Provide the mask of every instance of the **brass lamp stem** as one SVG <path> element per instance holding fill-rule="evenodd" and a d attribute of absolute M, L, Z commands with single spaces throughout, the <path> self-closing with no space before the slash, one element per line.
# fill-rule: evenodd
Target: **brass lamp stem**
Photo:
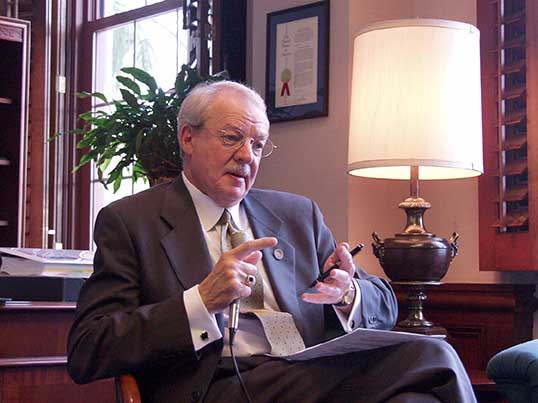
<path fill-rule="evenodd" d="M 417 166 L 411 166 L 410 169 L 410 196 L 413 197 L 418 198 L 419 196 L 419 167 Z"/>
<path fill-rule="evenodd" d="M 407 220 L 406 226 L 402 232 L 402 234 L 417 234 L 432 235 L 426 231 L 423 221 L 423 215 L 425 211 L 431 207 L 430 203 L 419 197 L 419 166 L 410 166 L 410 196 L 399 204 L 399 208 L 406 210 Z"/>

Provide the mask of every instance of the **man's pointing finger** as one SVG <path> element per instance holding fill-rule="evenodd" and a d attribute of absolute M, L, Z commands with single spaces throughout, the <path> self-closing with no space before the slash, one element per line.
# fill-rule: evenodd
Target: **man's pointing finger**
<path fill-rule="evenodd" d="M 276 238 L 272 237 L 265 237 L 257 239 L 250 240 L 229 251 L 232 255 L 239 259 L 243 259 L 250 255 L 253 252 L 267 248 L 275 246 L 278 242 Z"/>

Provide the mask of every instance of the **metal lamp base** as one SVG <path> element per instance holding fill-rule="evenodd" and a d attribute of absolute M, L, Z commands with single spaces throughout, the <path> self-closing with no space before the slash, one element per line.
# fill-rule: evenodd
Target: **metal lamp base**
<path fill-rule="evenodd" d="M 422 282 L 420 281 L 403 281 L 401 282 L 394 282 L 392 283 L 398 285 L 407 290 L 408 311 L 408 315 L 406 319 L 399 322 L 393 330 L 407 332 L 431 335 L 441 335 L 446 337 L 448 333 L 445 328 L 436 325 L 432 322 L 426 319 L 423 312 L 423 304 L 427 297 L 425 291 L 426 287 L 441 285 L 441 282 L 431 281 Z"/>
<path fill-rule="evenodd" d="M 419 175 L 418 166 L 410 166 L 410 196 L 400 203 L 398 207 L 405 210 L 407 218 L 406 225 L 402 232 L 398 233 L 393 237 L 382 240 L 376 232 L 372 234 L 374 242 L 372 245 L 374 254 L 378 259 L 386 275 L 396 284 L 400 285 L 407 290 L 407 296 L 409 313 L 408 318 L 398 324 L 395 330 L 417 333 L 447 335 L 446 330 L 425 319 L 423 313 L 423 303 L 426 299 L 425 289 L 427 286 L 440 285 L 440 281 L 446 273 L 451 262 L 458 252 L 458 235 L 455 231 L 449 240 L 438 237 L 428 232 L 424 226 L 423 217 L 425 211 L 431 207 L 429 203 L 419 196 Z"/>

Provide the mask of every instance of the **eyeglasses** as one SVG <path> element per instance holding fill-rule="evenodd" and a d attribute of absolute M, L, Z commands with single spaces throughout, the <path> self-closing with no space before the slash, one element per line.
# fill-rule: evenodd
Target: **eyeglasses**
<path fill-rule="evenodd" d="M 245 135 L 245 134 L 238 130 L 228 129 L 220 129 L 218 132 L 218 136 L 223 146 L 231 149 L 236 150 L 242 147 L 248 139 L 251 141 L 251 149 L 254 155 L 261 158 L 269 157 L 277 146 L 268 138 L 264 141 L 258 140 Z"/>

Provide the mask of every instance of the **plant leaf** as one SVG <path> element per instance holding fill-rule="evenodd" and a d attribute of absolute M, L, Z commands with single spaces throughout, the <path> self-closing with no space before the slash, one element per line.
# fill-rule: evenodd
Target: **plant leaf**
<path fill-rule="evenodd" d="M 116 80 L 136 94 L 141 96 L 141 91 L 139 85 L 134 81 L 127 77 L 123 76 L 116 76 Z"/>
<path fill-rule="evenodd" d="M 118 175 L 116 179 L 114 180 L 113 187 L 113 192 L 116 193 L 119 188 L 120 188 L 121 184 L 123 178 L 122 175 Z"/>
<path fill-rule="evenodd" d="M 134 67 L 127 67 L 120 70 L 123 72 L 132 75 L 135 79 L 147 85 L 149 89 L 152 94 L 156 91 L 158 87 L 156 82 L 153 76 L 141 69 Z"/>
<path fill-rule="evenodd" d="M 95 97 L 99 99 L 105 103 L 108 103 L 108 101 L 106 97 L 103 93 L 99 92 L 95 92 L 91 93 L 84 91 L 76 93 L 77 97 L 81 98 L 81 99 L 89 97 Z"/>
<path fill-rule="evenodd" d="M 78 165 L 80 166 L 84 165 L 88 163 L 93 159 L 91 155 L 89 154 L 84 154 L 80 159 L 80 161 Z"/>
<path fill-rule="evenodd" d="M 138 109 L 139 107 L 138 103 L 136 98 L 132 93 L 125 89 L 120 89 L 120 91 L 124 100 L 128 103 L 127 104 L 133 108 Z"/>

